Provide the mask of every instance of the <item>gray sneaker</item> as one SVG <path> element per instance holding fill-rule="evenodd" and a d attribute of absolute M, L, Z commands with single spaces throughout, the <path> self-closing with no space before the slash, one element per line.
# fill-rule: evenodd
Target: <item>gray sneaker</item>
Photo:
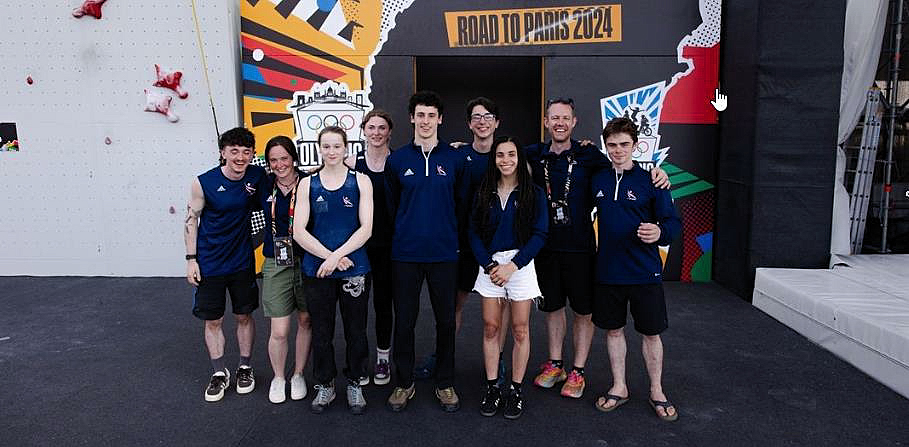
<path fill-rule="evenodd" d="M 347 386 L 347 400 L 349 409 L 352 414 L 359 415 L 364 413 L 366 408 L 366 401 L 363 395 L 361 386 L 350 383 Z"/>
<path fill-rule="evenodd" d="M 311 410 L 313 413 L 320 414 L 332 403 L 336 396 L 333 383 L 331 383 L 326 385 L 320 384 L 315 385 L 316 396 L 314 398 L 311 404 Z"/>

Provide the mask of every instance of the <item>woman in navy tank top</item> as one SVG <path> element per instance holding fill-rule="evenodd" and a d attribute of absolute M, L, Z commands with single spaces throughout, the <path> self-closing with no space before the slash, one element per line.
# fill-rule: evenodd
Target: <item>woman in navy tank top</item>
<path fill-rule="evenodd" d="M 373 215 L 372 185 L 367 176 L 350 170 L 344 163 L 347 146 L 346 130 L 331 125 L 323 129 L 318 136 L 319 153 L 322 159 L 322 168 L 301 181 L 296 199 L 293 229 L 293 237 L 305 251 L 302 263 L 304 290 L 311 319 L 313 351 L 313 371 L 316 393 L 311 405 L 312 412 L 321 413 L 336 398 L 334 379 L 337 373 L 333 343 L 336 309 L 340 307 L 346 345 L 347 364 L 344 371 L 347 382 L 346 392 L 349 410 L 356 415 L 365 412 L 366 403 L 358 380 L 366 374 L 366 364 L 369 356 L 367 338 L 368 295 L 370 266 L 364 246 L 371 234 Z"/>
<path fill-rule="evenodd" d="M 286 136 L 280 135 L 269 140 L 265 149 L 265 157 L 271 171 L 259 195 L 260 205 L 264 211 L 265 221 L 263 248 L 264 262 L 262 268 L 263 281 L 262 300 L 264 315 L 270 319 L 270 336 L 268 340 L 268 354 L 274 374 L 269 391 L 269 400 L 273 403 L 283 403 L 286 399 L 285 365 L 288 349 L 288 337 L 292 324 L 292 313 L 297 312 L 297 332 L 294 340 L 295 362 L 292 376 L 290 380 L 291 399 L 298 400 L 305 398 L 307 391 L 303 370 L 309 356 L 311 336 L 310 320 L 303 291 L 301 266 L 302 248 L 292 241 L 292 205 L 299 187 L 299 181 L 309 174 L 298 169 L 299 158 L 295 144 Z"/>
<path fill-rule="evenodd" d="M 361 124 L 361 128 L 365 136 L 366 147 L 364 151 L 350 156 L 346 161 L 347 166 L 368 176 L 372 182 L 374 209 L 372 235 L 367 243 L 367 253 L 372 269 L 371 274 L 373 307 L 375 312 L 376 358 L 373 381 L 377 385 L 384 385 L 390 382 L 390 352 L 393 323 L 393 306 L 391 288 L 391 242 L 392 228 L 386 200 L 384 174 L 385 162 L 390 153 L 389 144 L 393 123 L 389 114 L 381 109 L 374 109 L 366 114 Z"/>

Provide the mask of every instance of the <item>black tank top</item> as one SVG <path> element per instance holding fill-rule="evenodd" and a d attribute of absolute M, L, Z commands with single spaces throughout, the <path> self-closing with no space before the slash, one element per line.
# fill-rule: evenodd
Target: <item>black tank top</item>
<path fill-rule="evenodd" d="M 368 176 L 372 182 L 373 188 L 373 196 L 374 210 L 372 236 L 366 244 L 373 247 L 391 247 L 392 234 L 391 219 L 388 212 L 388 208 L 386 200 L 386 188 L 384 176 L 384 172 L 375 172 L 370 170 L 366 162 L 365 152 L 361 151 L 357 155 L 356 159 L 355 170 Z"/>

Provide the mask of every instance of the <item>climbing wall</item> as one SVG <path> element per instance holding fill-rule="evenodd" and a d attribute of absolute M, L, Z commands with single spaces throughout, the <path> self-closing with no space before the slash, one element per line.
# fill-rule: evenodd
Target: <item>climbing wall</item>
<path fill-rule="evenodd" d="M 0 2 L 0 17 L 4 17 L 4 30 L 0 45 L 0 123 L 16 123 L 19 151 L 0 151 L 0 178 L 4 179 L 0 202 L 0 275 L 76 275 L 163 276 L 182 275 L 185 269 L 182 228 L 191 178 L 218 163 L 217 137 L 198 37 L 202 40 L 217 122 L 221 132 L 239 124 L 239 10 L 232 0 L 166 0 L 86 2 L 76 0 L 23 4 Z M 174 81 L 174 71 L 182 72 L 178 88 Z M 193 16 L 194 2 L 199 28 Z"/>

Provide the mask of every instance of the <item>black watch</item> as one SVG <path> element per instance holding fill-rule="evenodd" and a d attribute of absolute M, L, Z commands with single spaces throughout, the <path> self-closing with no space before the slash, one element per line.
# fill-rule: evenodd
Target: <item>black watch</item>
<path fill-rule="evenodd" d="M 484 267 L 484 273 L 488 275 L 492 269 L 499 265 L 500 264 L 496 261 L 492 261 L 491 263 L 485 266 Z"/>
<path fill-rule="evenodd" d="M 187 254 L 186 256 L 185 254 L 185 258 L 188 262 L 188 260 L 192 260 L 197 259 L 197 255 L 195 254 Z"/>

